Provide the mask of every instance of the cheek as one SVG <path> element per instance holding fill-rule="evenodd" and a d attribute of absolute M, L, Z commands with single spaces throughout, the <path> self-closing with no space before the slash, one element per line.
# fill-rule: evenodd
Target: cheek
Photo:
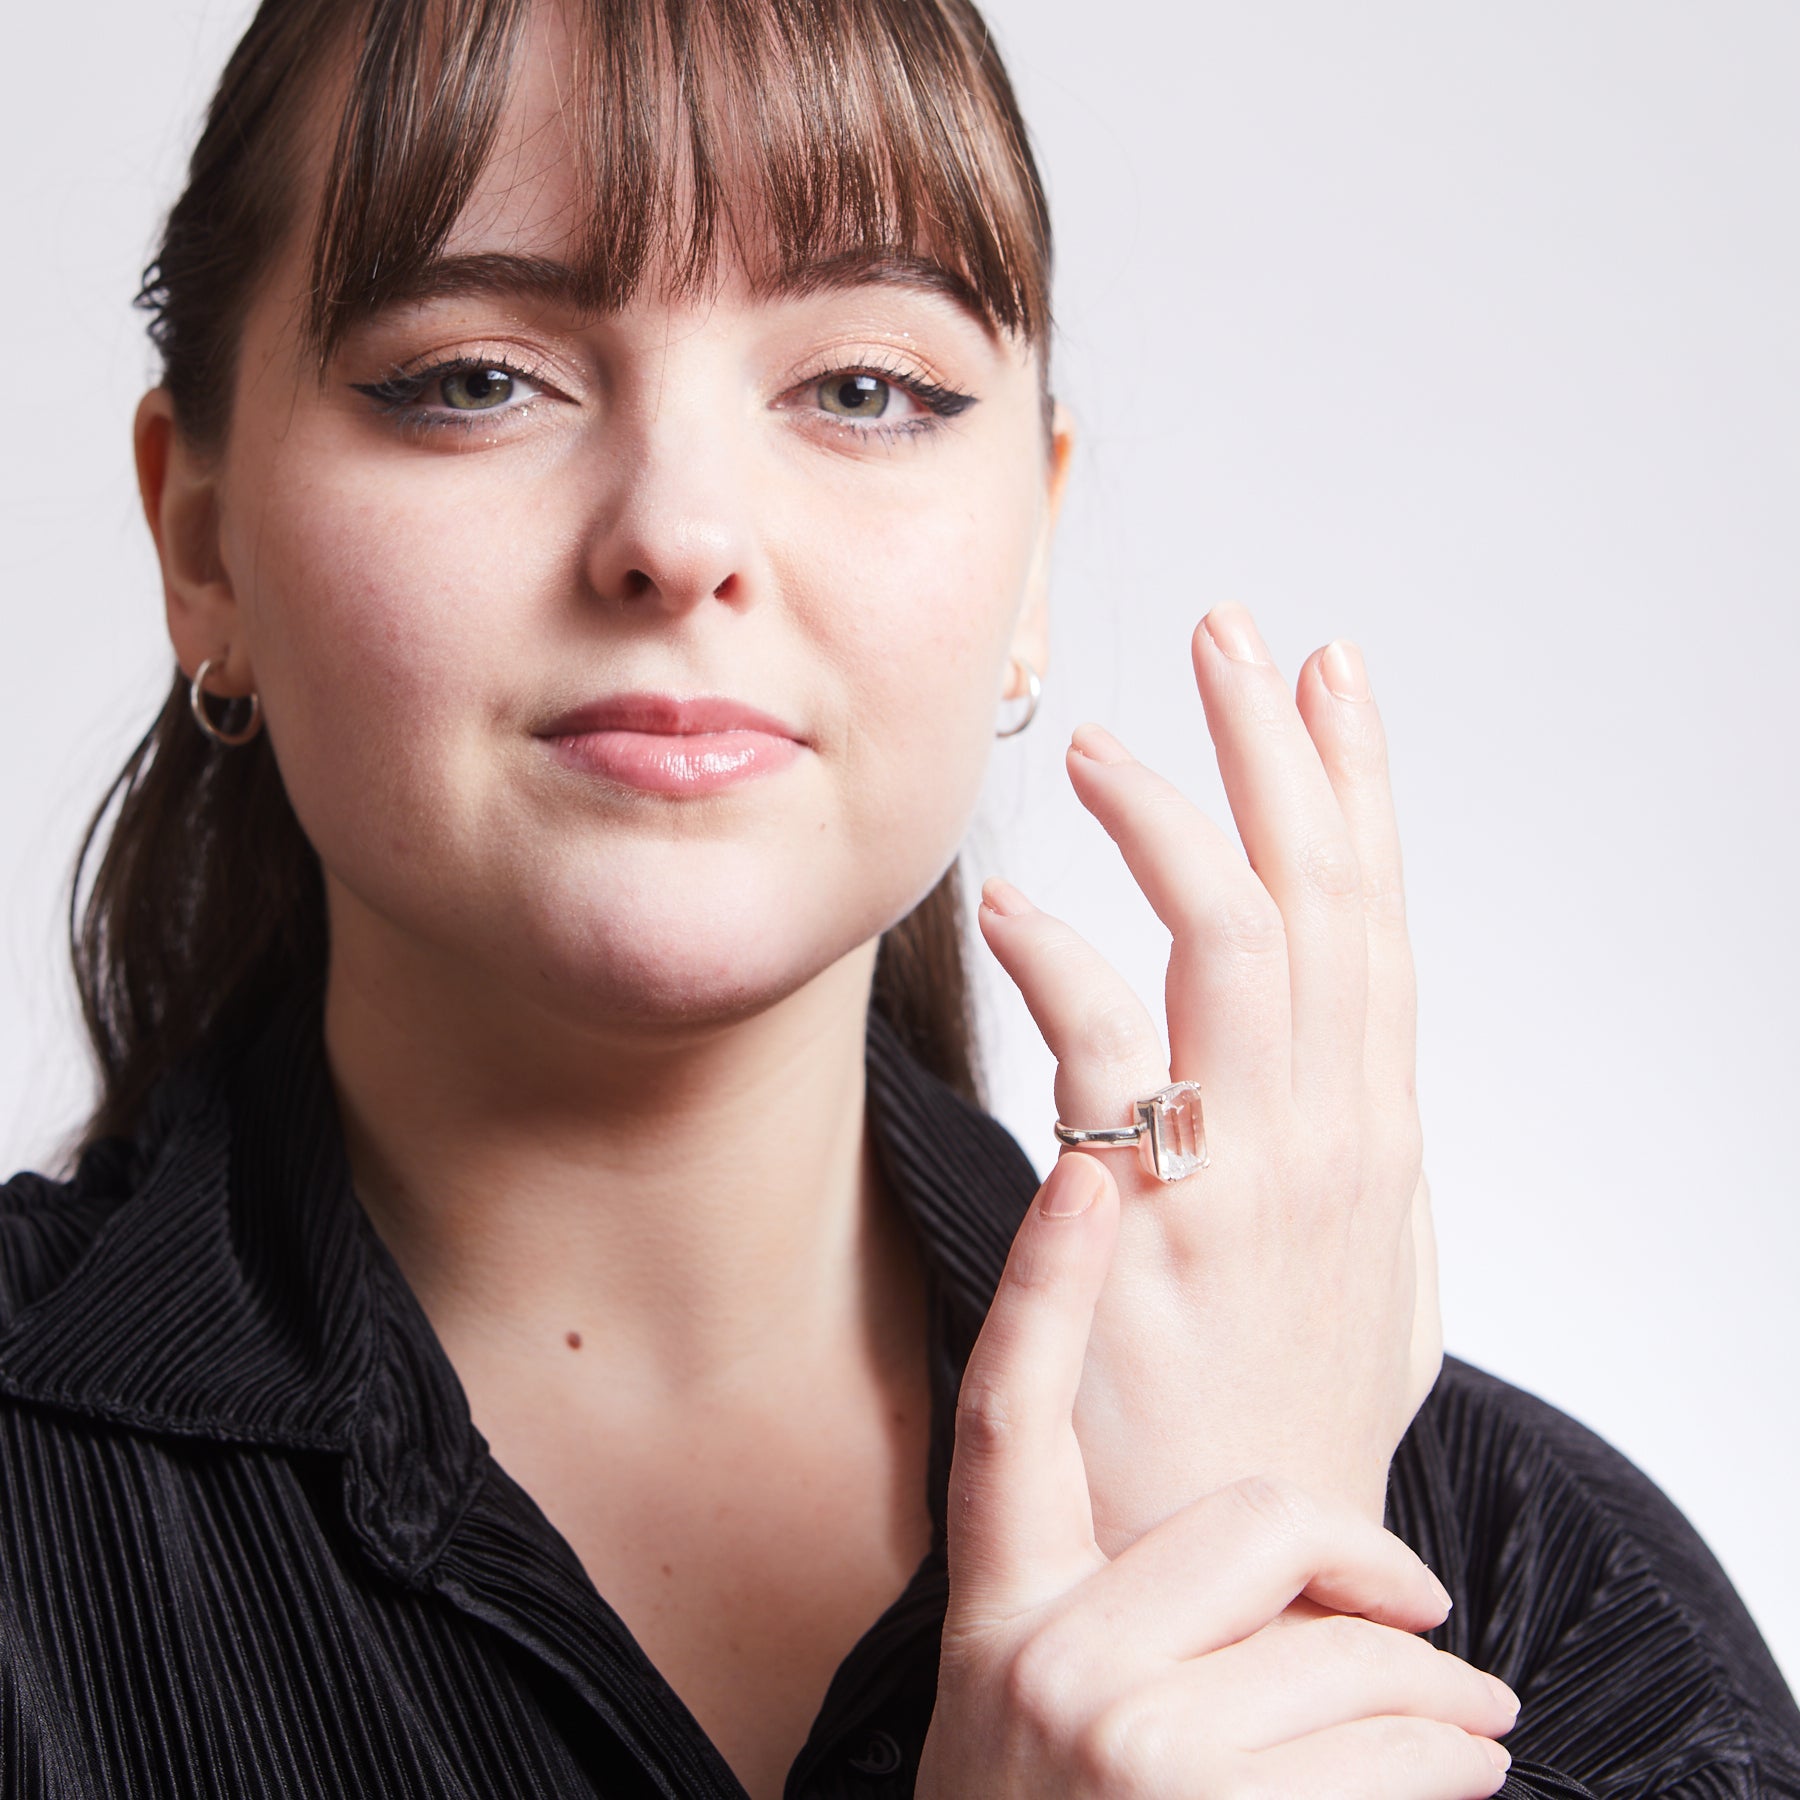
<path fill-rule="evenodd" d="M 1030 562 L 1032 497 L 993 480 L 960 492 L 957 505 L 945 506 L 941 488 L 912 508 L 890 509 L 854 537 L 855 556 L 834 558 L 840 598 L 822 627 L 841 666 L 849 739 L 843 751 L 855 792 L 876 804 L 860 808 L 862 829 L 893 839 L 902 825 L 910 825 L 927 860 L 946 861 L 966 827 L 980 787 L 998 714 L 998 689 Z"/>
<path fill-rule="evenodd" d="M 334 478 L 333 459 L 294 448 L 277 455 L 245 487 L 266 498 L 254 515 L 227 522 L 226 555 L 247 605 L 251 652 L 288 791 L 304 827 L 327 861 L 379 847 L 384 857 L 414 851 L 414 829 L 430 818 L 436 831 L 455 830 L 460 803 L 479 798 L 481 732 L 493 703 L 480 686 L 509 630 L 517 630 L 516 609 L 495 606 L 493 596 L 529 588 L 533 571 L 520 566 L 516 535 L 480 529 L 483 509 L 409 504 L 405 485 L 343 462 L 350 474 Z"/>

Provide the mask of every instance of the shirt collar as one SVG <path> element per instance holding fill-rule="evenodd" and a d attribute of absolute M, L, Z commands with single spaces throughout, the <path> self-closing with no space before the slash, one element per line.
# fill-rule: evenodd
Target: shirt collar
<path fill-rule="evenodd" d="M 71 1274 L 0 1330 L 0 1392 L 141 1430 L 241 1444 L 344 1453 L 346 1505 L 361 1538 L 396 1574 L 417 1576 L 479 1482 L 484 1449 L 457 1379 L 422 1311 L 354 1195 L 324 1053 L 319 998 L 309 994 L 283 1003 L 244 1053 L 196 1059 L 160 1084 L 130 1150 L 113 1140 L 85 1159 L 74 1186 L 89 1196 L 109 1182 L 118 1196 Z M 923 1069 L 882 1016 L 871 1011 L 865 1051 L 870 1127 L 885 1182 L 916 1230 L 928 1268 L 945 1298 L 958 1362 L 979 1328 L 1037 1176 L 1007 1131 Z"/>
<path fill-rule="evenodd" d="M 295 1003 L 283 1008 L 240 1061 L 198 1057 L 160 1082 L 130 1145 L 111 1139 L 83 1159 L 74 1187 L 114 1203 L 72 1273 L 0 1332 L 0 1390 L 146 1429 L 300 1448 L 342 1448 L 367 1352 L 370 1312 L 365 1283 L 344 1277 L 356 1264 L 356 1220 L 321 1048 L 309 1055 L 305 1024 L 317 1011 Z"/>

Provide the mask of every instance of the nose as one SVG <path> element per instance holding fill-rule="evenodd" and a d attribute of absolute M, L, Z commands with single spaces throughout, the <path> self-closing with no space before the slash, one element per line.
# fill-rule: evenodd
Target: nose
<path fill-rule="evenodd" d="M 614 495 L 594 525 L 587 556 L 588 581 L 597 596 L 638 614 L 682 615 L 712 599 L 741 606 L 750 602 L 758 585 L 746 458 L 712 432 L 665 418 L 632 442 L 613 446 L 626 465 L 616 471 Z"/>

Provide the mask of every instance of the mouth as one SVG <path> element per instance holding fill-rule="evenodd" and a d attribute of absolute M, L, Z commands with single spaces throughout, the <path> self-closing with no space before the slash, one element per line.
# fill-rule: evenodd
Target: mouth
<path fill-rule="evenodd" d="M 558 716 L 535 734 L 564 766 L 640 792 L 680 796 L 712 794 L 788 767 L 806 746 L 798 731 L 771 715 L 734 699 L 717 696 L 682 697 L 636 692 L 604 697 Z"/>

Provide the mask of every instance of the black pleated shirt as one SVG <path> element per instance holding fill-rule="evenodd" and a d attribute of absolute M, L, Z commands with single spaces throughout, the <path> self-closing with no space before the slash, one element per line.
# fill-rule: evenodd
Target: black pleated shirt
<path fill-rule="evenodd" d="M 315 1003 L 295 1002 L 238 1055 L 194 1063 L 162 1083 L 135 1138 L 97 1145 L 67 1183 L 22 1173 L 0 1190 L 0 1795 L 63 1800 L 584 1797 L 743 1800 L 730 1769 L 533 1501 L 489 1455 L 442 1345 L 352 1192 Z M 1597 1437 L 1537 1400 L 1452 1358 L 1398 1451 L 1387 1522 L 1432 1565 L 1457 1603 L 1432 1640 L 1506 1679 L 1523 1699 L 1507 1796 L 1800 1796 L 1800 1715 L 1742 1605 L 1699 1538 L 1659 1490 Z M 877 1015 L 866 1039 L 870 1121 L 886 1185 L 920 1239 L 928 1270 L 932 1359 L 931 1552 L 838 1668 L 786 1786 L 789 1800 L 896 1800 L 909 1794 L 931 1713 L 945 1597 L 944 1508 L 957 1380 L 1037 1178 L 1011 1137 L 920 1069 Z"/>

